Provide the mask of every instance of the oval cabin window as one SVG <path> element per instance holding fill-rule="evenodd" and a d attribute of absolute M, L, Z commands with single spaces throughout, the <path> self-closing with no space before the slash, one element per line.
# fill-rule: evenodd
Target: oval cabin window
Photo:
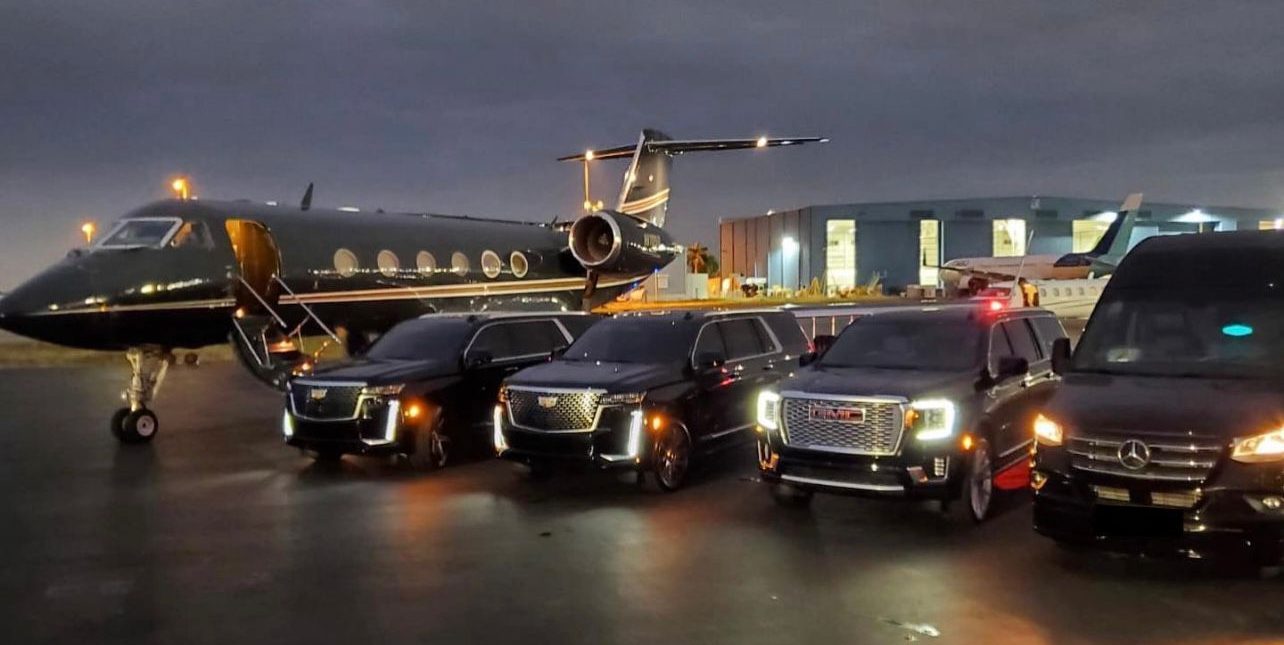
<path fill-rule="evenodd" d="M 460 252 L 453 252 L 451 263 L 453 272 L 461 277 L 466 276 L 470 268 L 470 264 L 466 255 Z"/>
<path fill-rule="evenodd" d="M 524 254 L 518 251 L 513 251 L 510 256 L 510 265 L 513 275 L 518 278 L 525 277 L 529 269 L 529 264 Z"/>
<path fill-rule="evenodd" d="M 336 271 L 341 277 L 350 277 L 356 274 L 359 268 L 358 259 L 352 251 L 342 248 L 335 252 L 333 259 L 333 264 Z"/>
<path fill-rule="evenodd" d="M 395 253 L 389 250 L 381 250 L 377 256 L 377 265 L 381 274 L 387 277 L 396 277 L 400 267 L 398 258 Z"/>
<path fill-rule="evenodd" d="M 485 250 L 481 256 L 481 267 L 484 274 L 487 278 L 494 279 L 501 273 L 502 267 L 502 262 L 499 256 L 493 250 Z"/>
<path fill-rule="evenodd" d="M 425 275 L 430 275 L 436 271 L 437 265 L 436 261 L 433 255 L 426 251 L 420 251 L 416 257 L 416 265 L 419 272 Z"/>

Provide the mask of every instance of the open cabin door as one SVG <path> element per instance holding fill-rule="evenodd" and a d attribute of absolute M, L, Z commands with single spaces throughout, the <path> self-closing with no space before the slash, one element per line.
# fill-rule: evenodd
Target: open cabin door
<path fill-rule="evenodd" d="M 232 322 L 231 341 L 236 354 L 246 368 L 261 381 L 278 389 L 283 388 L 292 370 L 303 358 L 300 347 L 278 310 L 281 287 L 280 275 L 281 267 L 279 250 L 268 229 L 259 222 L 231 219 L 224 223 L 235 258 L 234 276 L 231 287 L 238 306 Z"/>

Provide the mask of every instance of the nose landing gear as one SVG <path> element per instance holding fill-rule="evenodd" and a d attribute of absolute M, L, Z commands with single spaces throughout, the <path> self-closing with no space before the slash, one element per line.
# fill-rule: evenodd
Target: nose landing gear
<path fill-rule="evenodd" d="M 160 428 L 156 415 L 146 407 L 154 398 L 162 383 L 169 366 L 174 360 L 174 356 L 169 350 L 153 347 L 129 348 L 125 356 L 131 365 L 132 377 L 128 387 L 121 396 L 129 405 L 114 412 L 111 421 L 111 431 L 119 442 L 130 444 L 151 442 Z"/>

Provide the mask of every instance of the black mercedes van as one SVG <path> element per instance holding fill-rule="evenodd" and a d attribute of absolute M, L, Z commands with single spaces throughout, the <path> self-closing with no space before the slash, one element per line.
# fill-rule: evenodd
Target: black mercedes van
<path fill-rule="evenodd" d="M 1156 237 L 1145 240 L 1127 255 L 1103 293 L 1072 356 L 1068 343 L 1058 343 L 1054 369 L 1064 377 L 1061 386 L 1040 412 L 1033 428 L 1037 444 L 1033 475 L 1035 530 L 1062 543 L 1095 546 L 1113 550 L 1195 556 L 1235 553 L 1266 563 L 1279 562 L 1284 521 L 1284 233 L 1255 231 Z"/>
<path fill-rule="evenodd" d="M 477 314 L 432 314 L 400 323 L 382 336 L 361 356 L 289 381 L 280 427 L 287 444 L 313 451 L 320 460 L 334 460 L 344 454 L 405 455 L 412 466 L 427 470 L 445 465 L 452 446 L 477 452 L 488 451 L 490 414 L 501 381 L 521 368 L 550 360 L 553 354 L 567 347 L 599 317 L 573 313 L 485 313 Z"/>
<path fill-rule="evenodd" d="M 523 370 L 505 381 L 493 421 L 495 449 L 501 457 L 527 464 L 535 474 L 547 473 L 554 464 L 579 463 L 654 474 L 658 487 L 668 492 L 682 486 L 691 461 L 725 448 L 752 440 L 753 398 L 759 389 L 773 383 L 798 368 L 800 359 L 811 348 L 792 314 L 777 310 L 694 311 L 617 316 L 594 325 L 557 360 Z"/>

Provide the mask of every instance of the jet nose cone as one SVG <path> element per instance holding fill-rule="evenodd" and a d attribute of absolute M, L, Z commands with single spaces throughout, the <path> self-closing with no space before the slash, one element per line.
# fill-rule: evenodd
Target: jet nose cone
<path fill-rule="evenodd" d="M 76 329 L 73 320 L 77 316 L 58 315 L 88 308 L 84 294 L 89 288 L 84 272 L 75 266 L 58 265 L 28 281 L 0 299 L 0 329 L 34 339 L 61 344 L 76 344 L 76 333 L 85 333 L 84 329 Z"/>

